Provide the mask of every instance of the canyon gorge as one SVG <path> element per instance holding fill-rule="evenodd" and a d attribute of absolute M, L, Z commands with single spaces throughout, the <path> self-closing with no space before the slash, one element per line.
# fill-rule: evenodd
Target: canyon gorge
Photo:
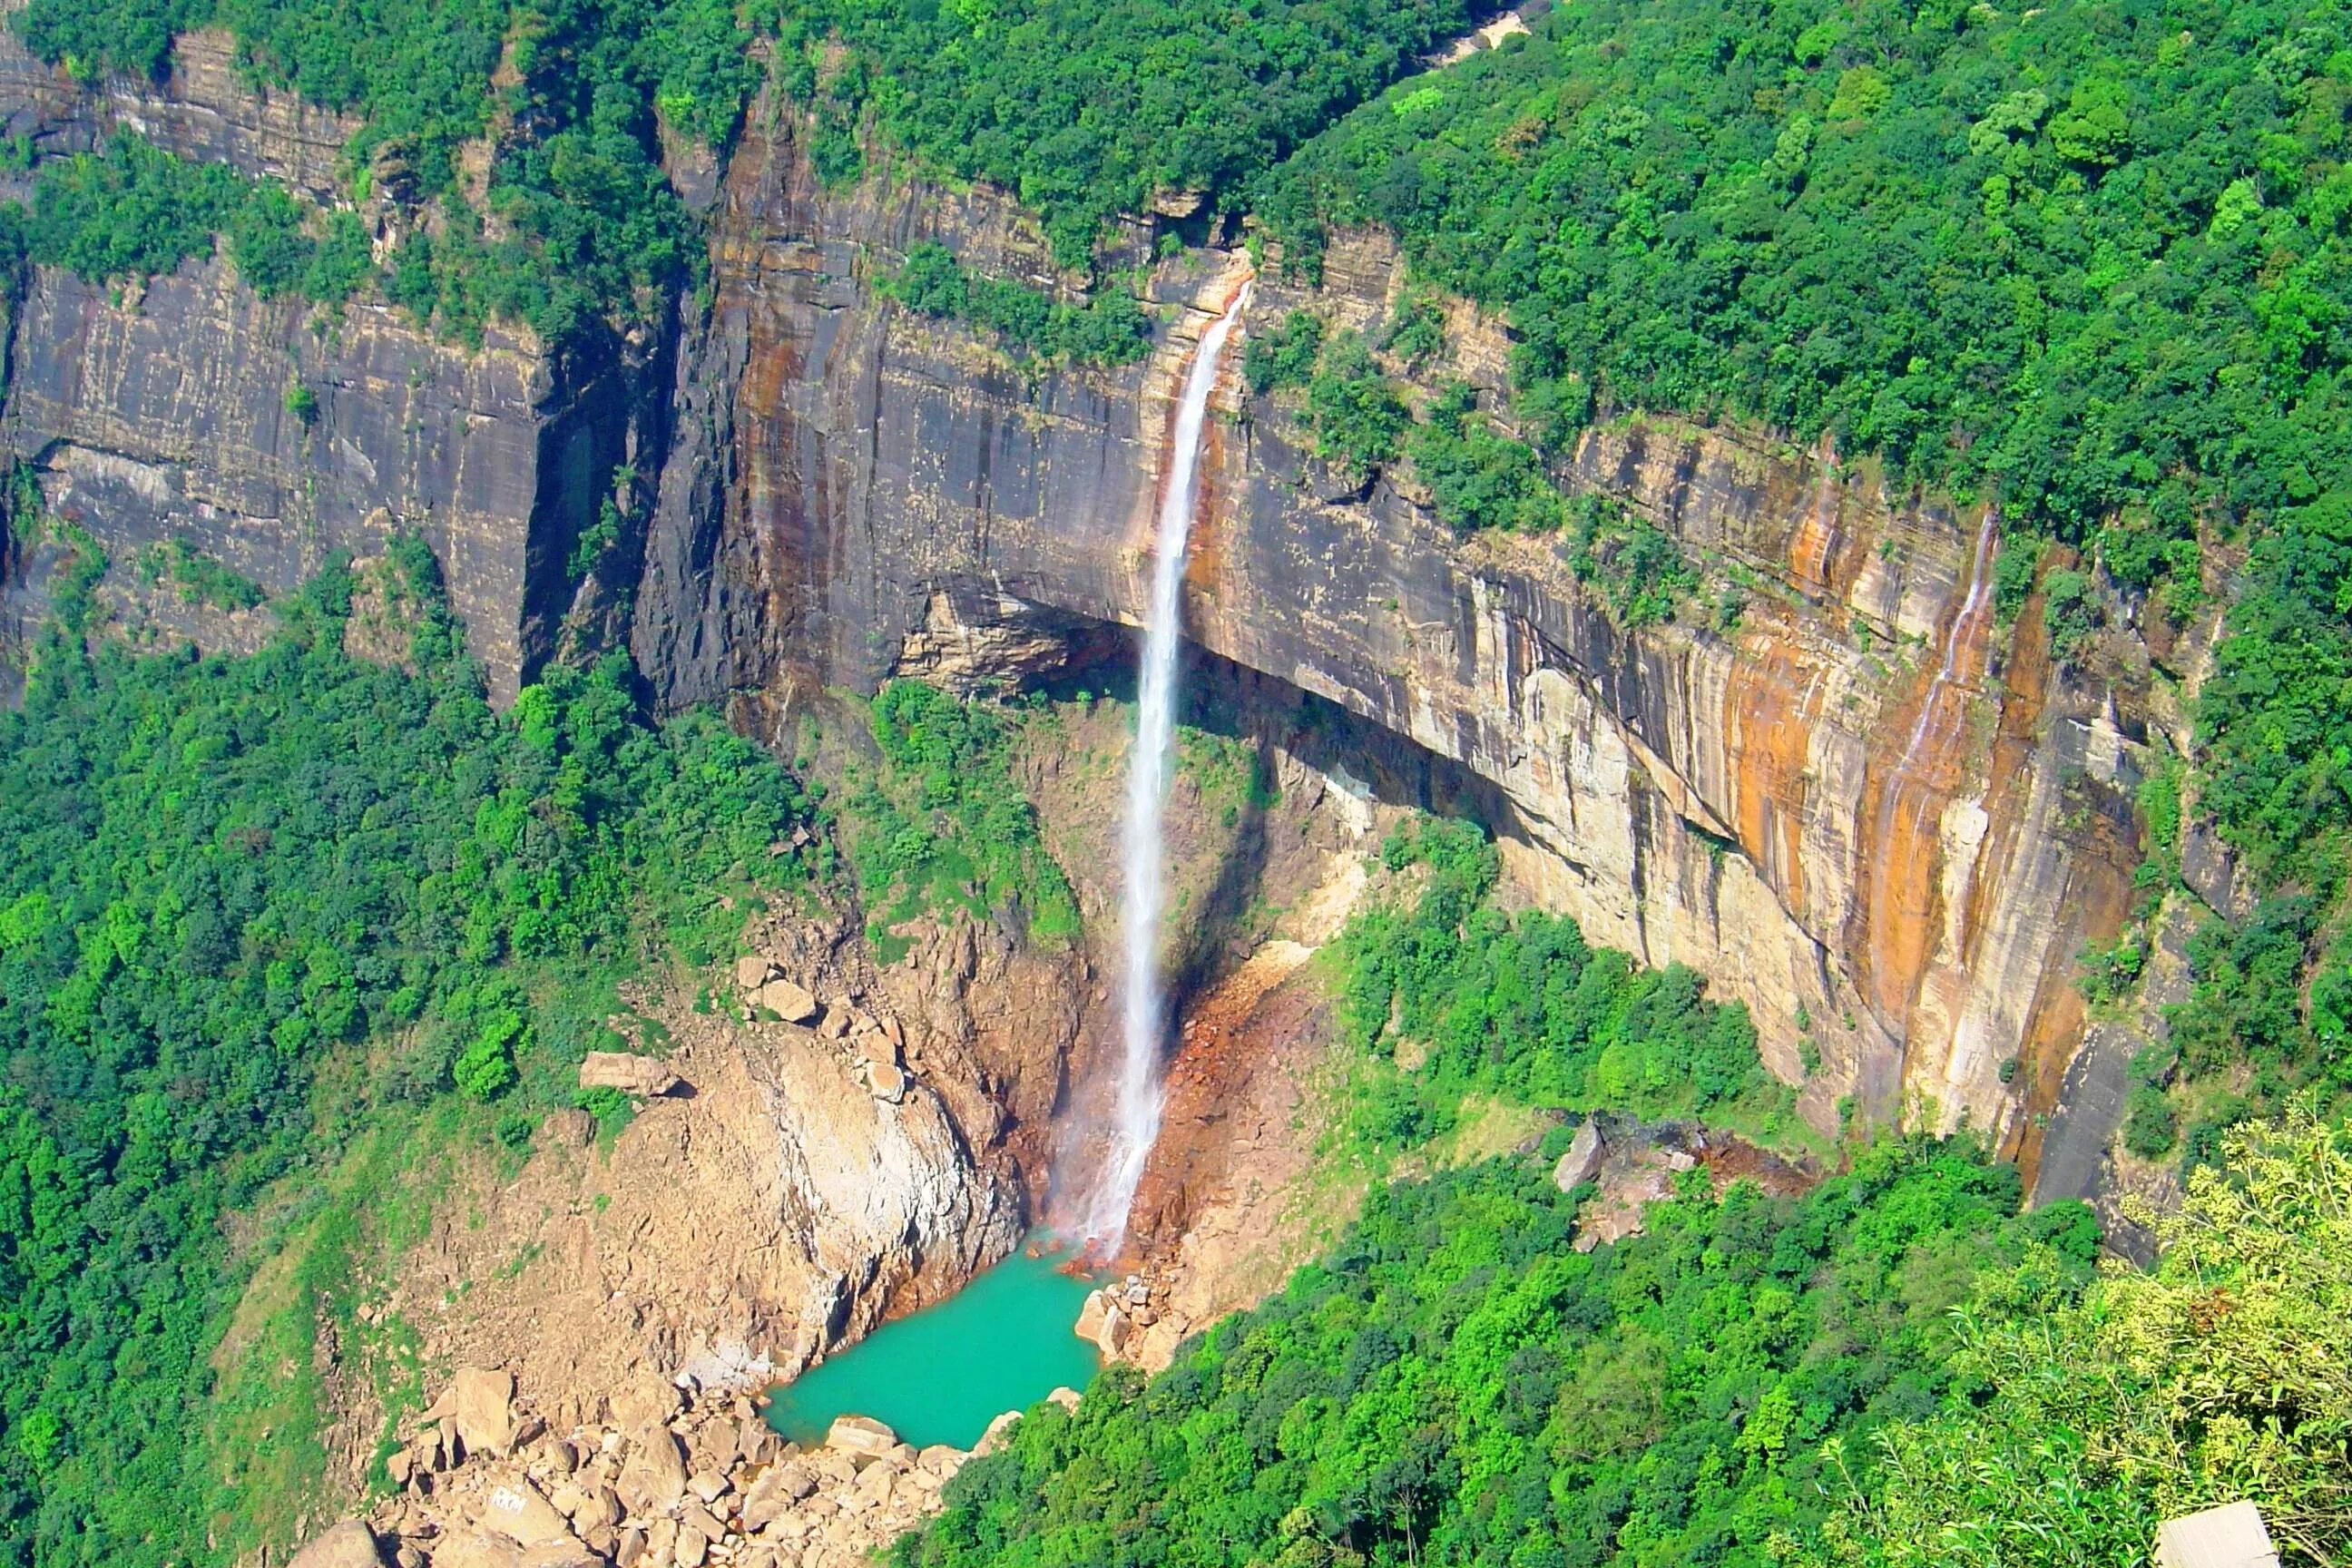
<path fill-rule="evenodd" d="M 877 287 L 924 241 L 981 273 L 1070 289 L 1036 225 L 1006 195 L 889 171 L 828 184 L 803 110 L 764 92 L 724 158 L 673 140 L 668 177 L 709 230 L 708 285 L 663 301 L 650 326 L 548 346 L 499 325 L 476 347 L 437 340 L 389 304 L 259 299 L 219 256 L 127 288 L 33 266 L 10 314 L 0 447 L 114 564 L 95 590 L 108 637 L 236 651 L 270 635 L 272 611 L 191 603 L 133 569 L 142 552 L 173 542 L 285 594 L 338 553 L 372 561 L 404 533 L 429 544 L 495 701 L 509 702 L 551 663 L 625 647 L 656 711 L 719 705 L 731 727 L 837 786 L 862 764 L 852 704 L 905 676 L 961 694 L 1050 691 L 1053 723 L 1024 731 L 1014 771 L 1074 890 L 1086 934 L 1059 949 L 984 919 L 928 914 L 883 932 L 871 910 L 779 907 L 749 919 L 736 986 L 635 999 L 690 1095 L 655 1095 L 607 1151 L 581 1113 L 516 1173 L 467 1167 L 378 1306 L 424 1321 L 434 1356 L 511 1371 L 545 1426 L 529 1485 L 597 1510 L 627 1446 L 571 1436 L 671 1420 L 667 1378 L 689 1380 L 688 1447 L 722 1427 L 731 1446 L 698 1472 L 766 1453 L 730 1391 L 803 1365 L 1004 1258 L 1056 1200 L 1057 1114 L 1113 1068 L 1121 1046 L 1118 809 L 1129 758 L 1123 706 L 1073 700 L 1133 684 L 1135 628 L 1148 622 L 1178 400 L 1224 321 L 1247 332 L 1306 310 L 1334 328 L 1375 329 L 1412 284 L 1395 242 L 1370 227 L 1335 235 L 1317 284 L 1291 277 L 1243 224 L 1180 209 L 1124 224 L 1106 267 L 1146 276 L 1151 352 L 1127 367 L 1039 365 Z M 1991 508 L 1893 488 L 1876 465 L 1750 426 L 1619 414 L 1584 433 L 1563 478 L 1662 530 L 1701 579 L 1700 611 L 1628 626 L 1548 537 L 1449 530 L 1411 479 L 1318 458 L 1291 405 L 1249 389 L 1231 355 L 1209 395 L 1181 605 L 1188 679 L 1224 743 L 1273 783 L 1269 805 L 1181 765 L 1169 805 L 1169 998 L 1190 1025 L 1172 1072 L 1170 1144 L 1113 1225 L 1177 1285 L 1150 1297 L 1131 1359 L 1163 1362 L 1181 1334 L 1267 1291 L 1318 1231 L 1282 1202 L 1313 1146 L 1316 1059 L 1331 1026 L 1312 963 L 1357 905 L 1383 832 L 1419 809 L 1473 814 L 1495 829 L 1510 900 L 1573 916 L 1595 942 L 1702 973 L 1715 999 L 1746 1004 L 1764 1061 L 1819 1140 L 1864 1127 L 1969 1128 L 2020 1162 L 2038 1197 L 2119 1202 L 2120 1065 L 2158 1029 L 2154 1018 L 2087 1016 L 2076 955 L 2123 928 L 2145 847 L 2135 792 L 2161 758 L 2187 752 L 2187 714 L 2214 628 L 2110 635 L 2093 662 L 2055 658 L 2038 595 L 1995 616 Z M 0 132 L 52 159 L 132 128 L 163 147 L 331 195 L 350 122 L 248 82 L 219 34 L 183 36 L 167 79 L 78 81 L 39 61 L 0 34 Z M 16 692 L 75 551 L 63 535 L 0 537 L 0 699 Z M 1511 349 L 1501 321 L 1448 297 L 1443 351 L 1405 378 L 1415 398 L 1455 380 L 1498 394 Z M 368 1463 L 378 1411 L 355 1377 L 331 1447 L 354 1470 Z M 2188 874 L 2217 909 L 2233 901 L 2227 855 L 2192 837 Z M 961 1458 L 883 1447 L 891 1473 L 932 1494 Z M 778 982 L 806 995 L 798 1017 L 760 1000 Z M 625 1417 L 599 1399 L 655 1373 Z M 822 1482 L 848 1495 L 876 1455 Z M 381 233 L 417 219 L 374 197 Z"/>

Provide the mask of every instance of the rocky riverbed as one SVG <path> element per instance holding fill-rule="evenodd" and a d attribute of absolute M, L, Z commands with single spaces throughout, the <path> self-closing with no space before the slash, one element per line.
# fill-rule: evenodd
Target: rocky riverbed
<path fill-rule="evenodd" d="M 606 1396 L 602 1418 L 557 1430 L 504 1370 L 460 1369 L 433 1405 L 401 1429 L 405 1440 L 385 1465 L 394 1490 L 361 1517 L 341 1521 L 293 1557 L 291 1568 L 834 1568 L 859 1564 L 940 1508 L 942 1489 L 974 1454 L 989 1452 L 1020 1416 L 1008 1411 L 971 1452 L 940 1444 L 917 1450 L 879 1422 L 850 1415 L 835 1421 L 824 1445 L 807 1449 L 779 1438 L 743 1391 L 643 1376 Z M 1079 1395 L 1058 1388 L 1051 1399 L 1074 1409 Z"/>

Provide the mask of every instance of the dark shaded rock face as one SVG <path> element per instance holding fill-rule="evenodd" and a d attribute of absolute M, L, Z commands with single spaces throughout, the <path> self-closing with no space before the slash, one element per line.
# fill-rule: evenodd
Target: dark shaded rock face
<path fill-rule="evenodd" d="M 331 551 L 373 553 L 395 530 L 420 532 L 444 564 L 453 602 L 500 697 L 551 649 L 554 624 L 566 607 L 565 560 L 577 535 L 595 515 L 625 443 L 630 404 L 620 375 L 554 364 L 525 345 L 497 340 L 471 353 L 424 340 L 383 307 L 352 307 L 324 340 L 308 330 L 301 306 L 259 301 L 214 261 L 155 280 L 135 306 L 110 304 L 100 289 L 47 268 L 36 272 L 23 310 L 5 435 L 9 454 L 35 465 L 53 510 L 87 529 L 115 557 L 170 537 L 182 540 L 274 591 L 290 589 L 316 572 Z M 299 384 L 317 399 L 314 421 L 289 412 L 289 393 Z"/>
<path fill-rule="evenodd" d="M 917 240 L 940 237 L 975 268 L 1051 282 L 1046 247 L 1003 199 L 875 180 L 820 189 L 786 115 L 761 104 L 725 169 L 698 172 L 712 228 L 710 289 L 667 334 L 565 360 L 510 337 L 468 351 L 434 342 L 383 307 L 355 306 L 331 321 L 252 298 L 221 261 L 191 264 L 130 298 L 37 271 L 16 321 L 4 438 L 61 511 L 117 553 L 179 537 L 275 589 L 292 586 L 334 549 L 368 552 L 396 529 L 431 542 L 500 695 L 552 653 L 625 639 L 661 708 L 835 684 L 867 689 L 902 668 L 967 688 L 1096 652 L 1142 605 L 1170 405 L 1202 325 L 1242 282 L 1239 256 L 1193 251 L 1152 273 L 1165 326 L 1148 362 L 1117 371 L 1035 371 L 959 328 L 908 316 L 871 286 Z M 1537 896 L 1651 963 L 1686 961 L 1754 1011 L 1767 1059 L 1826 1128 L 1848 1100 L 1864 1114 L 1988 1128 L 2031 1159 L 2083 1029 L 2072 957 L 2120 921 L 2138 849 L 2129 799 L 2151 707 L 2145 682 L 2088 683 L 2053 668 L 2033 608 L 2011 629 L 1967 611 L 1982 520 L 1888 496 L 1873 473 L 1744 432 L 1623 419 L 1587 436 L 1571 477 L 1653 521 L 1745 605 L 1628 632 L 1577 582 L 1557 541 L 1452 534 L 1410 487 L 1334 473 L 1311 455 L 1292 415 L 1226 376 L 1212 428 L 1185 605 L 1190 634 L 1223 658 L 1335 702 L 1491 784 L 1517 873 Z M 314 183 L 324 129 L 225 75 L 189 66 L 163 96 L 74 92 L 0 44 L 0 110 L 54 147 L 86 144 L 127 109 L 192 151 Z M 1376 327 L 1405 280 L 1388 243 L 1360 235 L 1335 242 L 1319 290 L 1260 279 L 1244 331 L 1307 302 L 1340 326 Z M 1445 356 L 1423 378 L 1501 385 L 1508 345 L 1500 324 L 1455 304 Z M 585 584 L 571 581 L 567 558 L 626 466 L 628 535 Z M 18 549 L 0 586 L 0 617 L 38 614 L 39 552 Z M 314 424 L 286 412 L 298 383 L 318 399 Z M 1150 235 L 1136 230 L 1118 262 L 1140 264 Z"/>
<path fill-rule="evenodd" d="M 630 454 L 667 421 L 667 343 L 613 342 L 577 354 L 550 355 L 526 335 L 493 330 L 478 350 L 439 342 L 387 306 L 359 303 L 331 316 L 297 300 L 262 301 L 215 258 L 125 291 L 35 268 L 13 320 L 8 395 L 0 437 L 9 458 L 32 465 L 53 511 L 89 531 L 120 569 L 147 545 L 176 538 L 276 592 L 299 584 L 334 552 L 371 554 L 396 531 L 416 532 L 433 547 L 495 694 L 506 698 L 552 649 L 573 594 L 568 558 Z M 168 88 L 118 83 L 85 96 L 67 91 L 1 33 L 0 103 L 7 127 L 58 153 L 92 144 L 122 122 L 181 151 L 326 192 L 348 123 L 254 91 L 235 74 L 223 41 L 205 34 L 183 41 Z M 34 603 L 37 578 L 16 578 L 18 602 Z M 290 410 L 298 386 L 314 402 L 309 418 Z"/>

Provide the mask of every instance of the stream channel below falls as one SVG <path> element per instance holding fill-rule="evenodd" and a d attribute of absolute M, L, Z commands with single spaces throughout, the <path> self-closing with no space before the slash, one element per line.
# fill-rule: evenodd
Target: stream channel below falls
<path fill-rule="evenodd" d="M 820 1446 L 835 1416 L 855 1414 L 881 1421 L 917 1448 L 941 1443 L 970 1449 L 994 1417 L 1007 1410 L 1024 1410 L 1060 1385 L 1083 1390 L 1099 1365 L 1096 1348 L 1073 1331 L 1080 1308 L 1097 1281 L 1066 1270 L 1067 1254 L 1029 1258 L 1024 1249 L 977 1276 L 954 1297 L 891 1322 L 772 1392 L 766 1419 L 783 1437 L 808 1447 Z"/>

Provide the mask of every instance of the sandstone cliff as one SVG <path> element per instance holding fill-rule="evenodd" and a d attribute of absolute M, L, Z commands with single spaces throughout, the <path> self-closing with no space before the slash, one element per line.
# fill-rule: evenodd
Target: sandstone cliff
<path fill-rule="evenodd" d="M 1367 717 L 1498 787 L 1522 875 L 1608 943 L 1697 966 L 1755 1009 L 1769 1060 L 1825 1126 L 1849 1096 L 1864 1113 L 1990 1127 L 2017 1148 L 2053 1102 L 2082 1018 L 2070 974 L 2081 942 L 2114 929 L 2137 849 L 2129 800 L 2142 718 L 2132 691 L 2084 688 L 2053 667 L 2031 608 L 2011 632 L 1985 612 L 1984 516 L 1885 493 L 1873 474 L 1739 432 L 1621 419 L 1585 437 L 1574 479 L 1631 502 L 1711 572 L 1751 585 L 1736 628 L 1616 626 L 1547 540 L 1453 536 L 1415 495 L 1385 479 L 1367 489 L 1325 471 L 1279 410 L 1228 385 L 1206 472 L 1210 500 L 1188 582 L 1187 620 L 1202 646 Z M 635 655 L 666 702 L 809 681 L 865 686 L 958 638 L 1045 664 L 1072 627 L 1137 619 L 1168 398 L 1207 303 L 1231 289 L 1232 271 L 1192 257 L 1154 274 L 1170 327 L 1150 363 L 1129 370 L 1034 372 L 960 330 L 909 316 L 876 298 L 870 280 L 917 239 L 941 237 L 972 266 L 1050 282 L 1044 248 L 1005 202 L 902 184 L 818 186 L 784 117 L 759 113 L 733 159 L 715 205 L 713 305 L 683 336 L 676 424 L 636 601 Z M 1262 279 L 1251 319 L 1268 322 L 1301 302 L 1342 323 L 1374 323 L 1405 282 L 1392 247 L 1366 235 L 1338 244 L 1318 292 Z M 1448 373 L 1495 384 L 1506 355 L 1500 328 L 1457 306 Z"/>
<path fill-rule="evenodd" d="M 12 321 L 7 400 L 0 437 L 6 458 L 32 465 L 52 510 L 89 531 L 120 567 L 150 543 L 178 539 L 275 592 L 296 587 L 332 552 L 373 553 L 394 532 L 415 532 L 432 545 L 496 696 L 507 697 L 551 650 L 574 595 L 568 557 L 635 449 L 661 437 L 667 339 L 610 340 L 559 355 L 524 334 L 493 328 L 478 349 L 438 342 L 385 305 L 358 302 L 338 313 L 257 298 L 224 260 L 193 261 L 142 288 L 109 289 L 49 268 L 33 268 Z M 0 26 L 0 133 L 26 136 L 44 157 L 85 150 L 122 126 L 188 157 L 220 161 L 331 200 L 351 121 L 256 89 L 236 70 L 226 37 L 205 32 L 182 38 L 165 85 L 115 79 L 86 91 L 42 66 Z M 37 561 L 15 568 L 16 597 L 37 599 Z M 289 394 L 300 386 L 315 403 L 310 418 L 290 411 Z"/>
<path fill-rule="evenodd" d="M 1687 960 L 1755 1010 L 1769 1060 L 1823 1127 L 1843 1111 L 1988 1126 L 2029 1154 L 2081 1030 L 2073 954 L 2119 920 L 2137 842 L 2129 799 L 2146 714 L 2137 689 L 2088 685 L 2053 666 L 2031 606 L 2012 630 L 1970 607 L 1984 584 L 1983 515 L 1886 493 L 1873 474 L 1745 432 L 1620 419 L 1586 437 L 1573 478 L 1638 507 L 1717 578 L 1748 585 L 1738 625 L 1619 628 L 1543 539 L 1453 537 L 1408 488 L 1330 475 L 1278 408 L 1227 386 L 1205 473 L 1210 500 L 1187 589 L 1189 625 L 1203 647 L 1366 717 L 1492 786 L 1520 876 L 1606 941 L 1655 962 Z M 116 552 L 180 537 L 273 589 L 291 586 L 331 550 L 371 551 L 393 530 L 420 531 L 440 554 L 473 646 L 504 694 L 555 649 L 576 596 L 570 547 L 615 485 L 633 522 L 584 636 L 626 637 L 656 700 L 668 706 L 835 684 L 868 689 L 899 667 L 955 678 L 1029 672 L 1101 647 L 1103 628 L 1137 618 L 1167 405 L 1202 312 L 1233 287 L 1237 261 L 1195 251 L 1153 274 L 1167 326 L 1150 362 L 1123 371 L 1035 371 L 960 329 L 911 317 L 877 297 L 872 279 L 919 238 L 942 237 L 974 268 L 1057 284 L 1043 242 L 1001 197 L 877 179 L 831 191 L 815 181 L 789 113 L 763 101 L 711 193 L 712 287 L 670 333 L 566 356 L 497 335 L 477 352 L 434 342 L 385 309 L 361 304 L 327 321 L 257 300 L 216 260 L 120 296 L 45 270 L 32 276 L 14 331 L 5 444 L 36 468 L 52 506 Z M 78 90 L 0 43 L 0 111 L 49 151 L 84 145 L 114 123 L 320 190 L 338 124 L 250 89 L 203 37 L 184 42 L 172 86 Z M 1262 279 L 1252 319 L 1264 323 L 1304 301 L 1338 322 L 1372 322 L 1404 285 L 1393 248 L 1365 235 L 1338 244 L 1318 292 Z M 1456 306 L 1445 374 L 1496 384 L 1507 352 L 1500 327 Z M 5 593 L 17 620 L 37 612 L 40 551 L 16 551 Z M 286 412 L 296 383 L 318 397 L 315 425 Z"/>

